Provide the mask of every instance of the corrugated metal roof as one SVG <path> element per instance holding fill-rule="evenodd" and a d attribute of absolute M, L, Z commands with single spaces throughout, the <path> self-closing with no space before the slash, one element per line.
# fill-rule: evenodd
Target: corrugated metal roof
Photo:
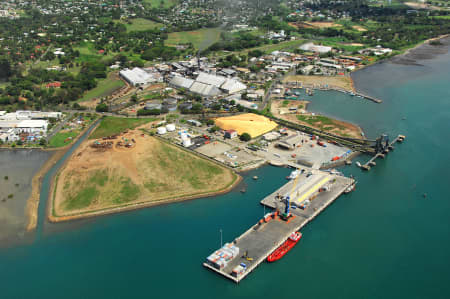
<path fill-rule="evenodd" d="M 234 93 L 238 92 L 247 88 L 248 87 L 244 84 L 236 80 L 232 79 L 227 79 L 221 88 L 229 93 Z"/>
<path fill-rule="evenodd" d="M 227 80 L 227 78 L 222 76 L 211 75 L 206 73 L 201 72 L 198 76 L 196 80 L 197 81 L 202 83 L 214 85 L 214 86 L 219 87 Z"/>
<path fill-rule="evenodd" d="M 189 89 L 191 87 L 194 82 L 194 80 L 187 78 L 186 78 L 179 76 L 174 76 L 169 83 L 172 85 L 176 86 L 176 87 Z"/>
<path fill-rule="evenodd" d="M 120 71 L 120 75 L 123 77 L 132 84 L 135 85 L 142 84 L 146 84 L 152 81 L 153 77 L 142 69 L 135 67 L 137 68 L 135 68 L 131 70 L 127 69 Z"/>
<path fill-rule="evenodd" d="M 191 92 L 199 94 L 206 97 L 211 96 L 215 96 L 220 94 L 220 90 L 215 86 L 214 85 L 210 85 L 199 82 L 194 82 L 190 89 Z"/>

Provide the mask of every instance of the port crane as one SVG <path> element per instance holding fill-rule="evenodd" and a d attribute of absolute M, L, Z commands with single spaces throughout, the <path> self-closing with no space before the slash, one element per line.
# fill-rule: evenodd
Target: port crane
<path fill-rule="evenodd" d="M 284 213 L 281 214 L 281 218 L 284 220 L 287 220 L 292 217 L 292 214 L 290 212 L 290 202 L 292 197 L 293 199 L 295 189 L 296 189 L 300 175 L 296 175 L 298 176 L 294 179 L 293 185 L 291 191 L 289 195 L 285 196 L 285 209 Z"/>

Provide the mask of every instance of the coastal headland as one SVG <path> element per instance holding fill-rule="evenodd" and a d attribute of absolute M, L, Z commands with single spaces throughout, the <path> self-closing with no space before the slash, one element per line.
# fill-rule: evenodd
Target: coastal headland
<path fill-rule="evenodd" d="M 68 160 L 55 177 L 52 183 L 48 216 L 50 221 L 56 222 L 111 213 L 171 202 L 215 195 L 229 191 L 240 181 L 240 176 L 223 166 L 197 156 L 175 146 L 143 133 L 142 129 L 148 124 L 130 130 L 106 141 L 101 138 L 85 140 Z M 91 136 L 99 137 L 98 132 L 94 131 Z"/>
<path fill-rule="evenodd" d="M 362 129 L 357 125 L 347 122 L 330 118 L 325 116 L 307 112 L 308 101 L 288 100 L 272 100 L 271 107 L 271 112 L 275 117 L 286 120 L 290 122 L 300 124 L 331 133 L 344 137 L 362 138 Z"/>
<path fill-rule="evenodd" d="M 283 80 L 284 83 L 295 82 L 302 82 L 304 87 L 319 88 L 323 88 L 341 90 L 345 91 L 354 92 L 355 90 L 354 85 L 353 87 L 353 82 L 350 76 L 319 76 L 313 75 L 315 76 L 301 75 L 289 75 L 291 76 L 286 76 Z"/>

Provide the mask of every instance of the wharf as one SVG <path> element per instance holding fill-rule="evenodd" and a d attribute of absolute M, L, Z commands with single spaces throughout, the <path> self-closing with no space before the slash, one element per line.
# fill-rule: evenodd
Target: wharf
<path fill-rule="evenodd" d="M 234 244 L 240 249 L 240 254 L 229 262 L 224 268 L 219 270 L 205 262 L 204 266 L 233 281 L 238 283 L 250 273 L 259 265 L 267 259 L 268 255 L 285 242 L 291 233 L 299 230 L 318 215 L 344 192 L 346 188 L 353 184 L 354 180 L 346 177 L 328 174 L 318 170 L 310 170 L 313 174 L 329 176 L 329 190 L 318 193 L 312 197 L 314 198 L 305 210 L 291 208 L 291 213 L 295 216 L 286 221 L 279 219 L 273 219 L 268 222 L 258 223 L 253 226 L 240 236 L 234 240 Z M 273 193 L 264 198 L 261 202 L 265 206 L 282 211 L 285 209 L 285 203 L 276 196 L 290 194 L 293 188 L 294 181 L 291 180 Z M 231 274 L 233 269 L 241 263 L 246 263 L 247 269 L 243 273 L 236 277 Z M 298 180 L 299 183 L 306 180 L 306 172 L 301 174 Z M 311 194 L 311 190 L 316 186 L 312 186 L 309 190 L 305 192 Z M 244 255 L 244 253 L 253 260 L 249 261 Z M 284 257 L 289 259 L 289 256 Z M 300 194 L 300 197 L 304 195 Z"/>
<path fill-rule="evenodd" d="M 384 102 L 380 99 L 370 96 L 357 92 L 354 94 L 357 96 L 359 96 L 374 102 L 376 103 L 380 103 Z"/>
<path fill-rule="evenodd" d="M 361 165 L 361 169 L 369 171 L 373 165 L 374 167 L 376 164 L 375 160 L 378 158 L 380 158 L 384 159 L 385 157 L 389 152 L 394 150 L 394 144 L 397 142 L 403 142 L 405 138 L 405 136 L 403 135 L 398 135 L 384 150 L 383 152 L 379 153 L 378 153 L 374 156 L 367 162 L 365 164 Z"/>

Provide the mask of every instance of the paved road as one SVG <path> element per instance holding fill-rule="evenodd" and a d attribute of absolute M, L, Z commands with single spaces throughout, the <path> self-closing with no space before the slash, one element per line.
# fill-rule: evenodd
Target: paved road
<path fill-rule="evenodd" d="M 74 113 L 73 111 L 69 111 L 66 117 L 60 122 L 55 126 L 52 128 L 51 132 L 48 133 L 46 139 L 48 143 L 49 141 L 54 135 L 58 133 L 67 122 L 70 118 L 71 119 Z"/>
<path fill-rule="evenodd" d="M 277 81 L 281 81 L 287 76 L 294 75 L 295 73 L 295 69 L 290 71 L 283 76 L 281 76 L 278 72 L 277 75 L 271 83 L 263 99 L 262 103 L 260 103 L 259 108 L 260 111 L 264 110 L 267 106 L 270 100 L 270 96 L 272 95 L 272 88 L 275 82 L 276 83 Z"/>

